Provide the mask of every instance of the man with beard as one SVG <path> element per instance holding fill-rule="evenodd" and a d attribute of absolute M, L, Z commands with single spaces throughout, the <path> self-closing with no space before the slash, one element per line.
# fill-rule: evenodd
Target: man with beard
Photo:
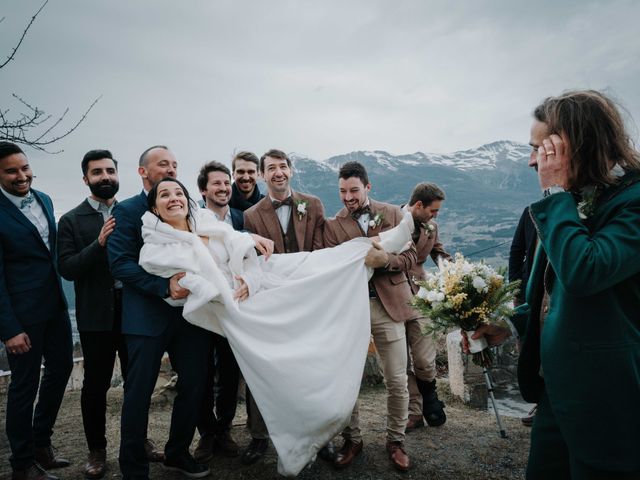
<path fill-rule="evenodd" d="M 122 295 L 122 283 L 113 279 L 109 269 L 106 246 L 108 239 L 116 226 L 111 212 L 116 203 L 115 196 L 119 188 L 117 163 L 109 150 L 92 150 L 86 153 L 81 163 L 84 184 L 89 187 L 91 194 L 79 205 L 61 217 L 59 222 L 58 245 L 58 265 L 61 275 L 68 280 L 74 281 L 77 325 L 80 336 L 84 360 L 84 376 L 81 397 L 81 406 L 84 429 L 89 451 L 88 461 L 84 470 L 85 478 L 103 478 L 106 468 L 106 449 L 107 443 L 105 435 L 106 395 L 111 383 L 116 353 L 119 357 L 122 377 L 126 379 L 127 367 L 127 353 L 121 329 Z"/>
<path fill-rule="evenodd" d="M 201 436 L 193 455 L 197 462 L 208 462 L 217 448 L 224 456 L 235 457 L 239 455 L 239 448 L 230 433 L 237 406 L 237 395 L 240 371 L 227 339 L 215 333 L 210 333 L 210 348 L 207 381 L 197 427 Z M 206 203 L 206 207 L 214 213 L 217 219 L 230 225 L 236 230 L 243 230 L 243 212 L 229 206 L 232 191 L 230 170 L 225 166 L 215 160 L 204 165 L 200 170 L 197 181 L 200 192 Z"/>
<path fill-rule="evenodd" d="M 258 177 L 259 159 L 255 154 L 245 151 L 237 153 L 232 161 L 233 180 L 232 192 L 229 204 L 231 208 L 239 210 L 243 212 L 260 201 L 265 196 L 259 192 L 256 181 Z"/>
<path fill-rule="evenodd" d="M 44 470 L 68 466 L 70 461 L 56 457 L 51 445 L 51 436 L 67 382 L 73 366 L 71 329 L 66 302 L 56 267 L 56 229 L 53 206 L 49 196 L 31 188 L 33 174 L 27 158 L 18 145 L 0 140 L 0 340 L 5 343 L 11 374 L 11 381 L 7 395 L 6 418 L 6 431 L 11 451 L 12 480 L 58 480 Z M 41 381 L 41 365 L 44 358 L 44 368 Z M 34 410 L 36 395 L 38 400 Z"/>

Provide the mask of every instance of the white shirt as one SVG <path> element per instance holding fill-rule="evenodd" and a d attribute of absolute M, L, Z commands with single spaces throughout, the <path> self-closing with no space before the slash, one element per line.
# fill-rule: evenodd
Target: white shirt
<path fill-rule="evenodd" d="M 220 218 L 220 217 L 217 212 L 212 210 L 214 214 L 216 219 L 227 224 L 232 226 L 233 228 L 233 225 L 230 208 L 227 208 L 227 210 L 223 218 Z"/>
<path fill-rule="evenodd" d="M 46 214 L 45 214 L 44 209 L 35 196 L 32 191 L 22 197 L 11 194 L 0 188 L 2 192 L 31 222 L 36 228 L 48 250 L 52 250 L 49 242 L 49 227 Z M 21 208 L 22 200 L 27 198 L 29 196 L 33 196 L 34 198 L 32 202 L 27 206 Z"/>
<path fill-rule="evenodd" d="M 114 201 L 109 207 L 106 203 L 100 202 L 90 197 L 87 198 L 90 205 L 97 211 L 102 214 L 105 222 L 111 215 L 112 211 L 115 206 L 117 202 Z"/>
<path fill-rule="evenodd" d="M 365 234 L 368 234 L 369 224 L 370 218 L 371 218 L 369 213 L 363 213 L 357 220 L 357 221 Z M 367 202 L 362 208 L 369 206 L 369 201 L 367 201 Z"/>
<path fill-rule="evenodd" d="M 290 217 L 291 217 L 292 207 L 288 205 L 284 205 L 279 208 L 275 210 L 275 212 L 279 220 L 283 232 L 286 236 L 288 228 Z M 269 195 L 269 197 L 271 202 L 280 201 L 275 199 Z M 290 190 L 285 199 L 292 195 Z"/>

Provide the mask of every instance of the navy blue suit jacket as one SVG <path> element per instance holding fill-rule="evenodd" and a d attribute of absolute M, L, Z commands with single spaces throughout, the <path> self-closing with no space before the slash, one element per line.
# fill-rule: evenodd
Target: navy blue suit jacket
<path fill-rule="evenodd" d="M 237 209 L 233 208 L 230 207 L 230 211 L 232 220 L 232 225 L 234 229 L 235 230 L 240 231 L 244 230 L 244 215 L 242 211 Z"/>
<path fill-rule="evenodd" d="M 141 232 L 142 222 L 141 217 L 147 210 L 147 198 L 145 192 L 118 203 L 113 210 L 116 223 L 115 229 L 107 241 L 107 249 L 112 276 L 123 282 L 122 333 L 127 334 L 150 336 L 158 336 L 166 329 L 170 322 L 180 318 L 182 314 L 182 308 L 172 307 L 162 299 L 168 295 L 169 280 L 146 272 L 138 263 L 140 250 L 143 245 Z"/>
<path fill-rule="evenodd" d="M 56 268 L 56 227 L 52 201 L 48 195 L 32 189 L 36 199 L 43 209 L 48 221 L 50 252 L 33 223 L 0 191 L 0 339 L 5 341 L 24 331 L 23 327 L 61 318 L 68 318 L 67 305 L 64 296 L 59 275 Z"/>

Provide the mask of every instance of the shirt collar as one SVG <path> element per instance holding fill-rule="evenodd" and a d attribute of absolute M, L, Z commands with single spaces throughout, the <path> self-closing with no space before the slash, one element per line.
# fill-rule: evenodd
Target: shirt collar
<path fill-rule="evenodd" d="M 5 189 L 0 188 L 0 191 L 5 195 L 7 199 L 13 203 L 18 209 L 20 209 L 22 201 L 26 196 L 30 195 L 34 195 L 30 189 L 28 194 L 24 196 L 17 196 L 9 193 L 4 190 Z"/>
<path fill-rule="evenodd" d="M 284 198 L 285 199 L 292 196 L 292 190 L 290 189 L 288 193 Z M 268 195 L 271 202 L 277 201 L 281 201 L 274 198 L 269 194 L 270 195 Z"/>
<path fill-rule="evenodd" d="M 90 197 L 87 197 L 87 200 L 91 207 L 97 211 L 101 211 L 99 209 L 101 205 L 102 205 L 106 206 L 108 210 L 110 210 L 114 207 L 117 202 L 118 201 L 114 201 L 110 206 L 105 203 L 101 202 L 98 201 Z"/>

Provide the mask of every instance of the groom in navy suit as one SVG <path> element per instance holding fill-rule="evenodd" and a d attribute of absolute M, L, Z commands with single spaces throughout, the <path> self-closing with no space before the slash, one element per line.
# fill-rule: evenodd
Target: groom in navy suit
<path fill-rule="evenodd" d="M 72 341 L 69 317 L 59 275 L 56 269 L 56 227 L 51 199 L 44 193 L 31 189 L 33 175 L 26 156 L 19 146 L 2 140 L 0 147 L 0 337 L 5 344 L 12 375 L 7 397 L 6 430 L 12 453 L 10 460 L 13 469 L 12 480 L 32 479 L 43 480 L 57 480 L 44 470 L 67 466 L 69 461 L 56 457 L 51 447 L 53 429 L 72 367 Z M 43 357 L 45 366 L 41 381 L 40 373 Z M 33 406 L 39 386 L 38 402 L 34 411 Z"/>
<path fill-rule="evenodd" d="M 120 467 L 124 480 L 149 480 L 149 466 L 144 447 L 150 402 L 164 352 L 168 351 L 173 369 L 178 373 L 177 394 L 174 403 L 168 440 L 165 446 L 165 468 L 177 471 L 191 478 L 200 478 L 210 474 L 208 465 L 198 464 L 188 452 L 195 430 L 207 373 L 208 336 L 205 331 L 186 322 L 182 316 L 182 308 L 170 306 L 164 298 L 179 299 L 186 297 L 189 292 L 179 286 L 178 281 L 185 273 L 179 273 L 168 279 L 149 274 L 138 265 L 139 253 L 143 243 L 141 234 L 142 216 L 147 210 L 147 194 L 153 185 L 165 177 L 177 177 L 177 162 L 172 152 L 165 146 L 155 146 L 145 150 L 140 158 L 138 172 L 142 179 L 144 189 L 140 194 L 119 203 L 113 210 L 116 226 L 107 243 L 108 254 L 112 275 L 123 283 L 122 331 L 125 336 L 129 361 L 128 376 L 125 384 L 121 423 Z"/>

